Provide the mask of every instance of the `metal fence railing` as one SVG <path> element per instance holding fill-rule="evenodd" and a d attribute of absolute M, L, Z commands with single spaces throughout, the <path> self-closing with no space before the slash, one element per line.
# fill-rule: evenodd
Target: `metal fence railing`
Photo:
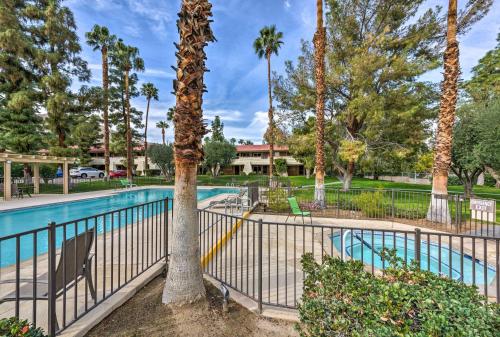
<path fill-rule="evenodd" d="M 313 216 L 343 218 L 388 220 L 422 226 L 454 233 L 465 233 L 484 236 L 500 236 L 500 226 L 496 219 L 499 213 L 492 215 L 485 212 L 474 212 L 470 210 L 470 199 L 461 194 L 439 195 L 424 191 L 391 189 L 368 189 L 352 188 L 346 191 L 338 188 L 325 187 L 325 207 L 321 208 L 316 204 L 314 196 L 314 187 L 290 187 L 266 188 L 260 187 L 259 200 L 265 207 L 265 211 L 281 213 L 287 213 L 289 209 L 287 198 L 292 196 L 296 198 L 303 209 L 312 211 Z M 500 194 L 498 195 L 476 196 L 480 198 L 486 198 L 500 201 Z M 432 198 L 436 208 L 443 212 L 429 211 Z"/>
<path fill-rule="evenodd" d="M 388 266 L 380 253 L 384 248 L 396 250 L 398 256 L 408 263 L 415 261 L 422 269 L 478 287 L 478 291 L 491 301 L 500 302 L 500 238 L 490 238 L 471 235 L 453 234 L 417 230 L 409 231 L 370 226 L 362 227 L 349 227 L 330 225 L 280 223 L 244 218 L 204 210 L 199 212 L 200 246 L 203 271 L 217 280 L 245 295 L 258 303 L 260 308 L 264 305 L 292 308 L 296 308 L 302 294 L 302 283 L 305 276 L 300 263 L 303 253 L 312 253 L 319 262 L 326 255 L 337 256 L 345 260 L 354 259 L 362 261 L 365 265 L 365 270 L 375 274 L 381 273 Z"/>
<path fill-rule="evenodd" d="M 30 320 L 34 325 L 42 327 L 52 336 L 64 330 L 90 311 L 158 262 L 166 259 L 167 254 L 172 200 L 166 199 L 160 200 L 61 223 L 51 223 L 47 226 L 0 238 L 0 317 L 17 317 Z"/>

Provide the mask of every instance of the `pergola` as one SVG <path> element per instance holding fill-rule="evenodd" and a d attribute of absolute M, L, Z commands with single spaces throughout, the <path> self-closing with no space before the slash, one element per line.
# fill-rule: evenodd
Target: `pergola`
<path fill-rule="evenodd" d="M 3 185 L 4 201 L 11 200 L 12 196 L 12 178 L 11 174 L 12 170 L 12 163 L 27 163 L 33 165 L 33 172 L 34 194 L 40 194 L 40 164 L 63 164 L 63 194 L 69 194 L 69 164 L 76 162 L 77 158 L 72 158 L 40 155 L 32 155 L 8 153 L 0 153 L 0 163 L 3 163 L 4 169 L 4 187 Z"/>

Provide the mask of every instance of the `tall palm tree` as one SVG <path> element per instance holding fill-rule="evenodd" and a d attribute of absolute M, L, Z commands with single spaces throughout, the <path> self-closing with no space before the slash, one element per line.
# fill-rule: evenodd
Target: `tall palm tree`
<path fill-rule="evenodd" d="M 447 195 L 448 172 L 451 164 L 452 133 L 455 116 L 455 112 L 458 93 L 458 89 L 457 85 L 460 71 L 459 60 L 459 48 L 457 38 L 457 0 L 449 0 L 449 5 L 447 19 L 447 34 L 446 38 L 447 44 L 444 56 L 444 80 L 442 83 L 442 89 L 439 113 L 438 127 L 436 137 L 433 171 L 432 196 L 429 210 L 427 216 L 429 220 L 446 223 L 450 223 L 450 213 L 446 199 L 436 198 L 437 195 Z"/>
<path fill-rule="evenodd" d="M 161 129 L 162 135 L 162 141 L 163 145 L 166 145 L 165 134 L 166 129 L 170 126 L 169 125 L 168 122 L 164 121 L 158 121 L 156 125 L 157 128 Z"/>
<path fill-rule="evenodd" d="M 324 120 L 325 98 L 325 65 L 326 31 L 323 25 L 323 4 L 322 0 L 317 0 L 317 30 L 314 37 L 315 59 L 316 93 L 316 155 L 315 198 L 316 202 L 322 207 L 324 207 L 325 201 L 324 179 L 325 175 L 324 146 Z"/>
<path fill-rule="evenodd" d="M 269 140 L 270 149 L 269 152 L 269 174 L 272 179 L 273 174 L 274 152 L 274 131 L 275 131 L 272 100 L 271 73 L 271 58 L 272 54 L 278 55 L 278 52 L 282 44 L 283 32 L 276 32 L 276 25 L 266 26 L 260 30 L 259 37 L 254 42 L 253 46 L 258 57 L 261 58 L 265 57 L 267 60 L 268 70 L 267 74 L 268 82 L 268 89 L 269 109 L 268 114 L 270 135 Z"/>
<path fill-rule="evenodd" d="M 207 132 L 203 121 L 202 102 L 205 89 L 204 80 L 206 54 L 204 48 L 208 43 L 215 40 L 210 25 L 211 10 L 212 6 L 208 0 L 182 0 L 181 8 L 177 25 L 181 40 L 177 46 L 177 78 L 174 84 L 176 95 L 176 106 L 174 119 L 175 133 L 174 147 L 175 155 L 175 173 L 174 209 L 172 251 L 170 258 L 168 273 L 162 300 L 165 304 L 181 304 L 188 303 L 205 298 L 205 292 L 200 261 L 196 187 L 197 166 L 203 158 L 202 138 Z"/>
<path fill-rule="evenodd" d="M 86 33 L 87 44 L 92 47 L 94 51 L 101 50 L 102 66 L 103 107 L 103 117 L 104 139 L 104 147 L 105 171 L 106 177 L 109 177 L 110 163 L 110 133 L 108 111 L 109 89 L 108 56 L 108 51 L 112 48 L 116 41 L 116 36 L 111 34 L 110 33 L 108 28 L 104 26 L 100 26 L 96 24 L 91 31 Z"/>
<path fill-rule="evenodd" d="M 141 88 L 141 94 L 146 97 L 147 101 L 147 105 L 145 121 L 144 144 L 145 167 L 144 171 L 146 176 L 148 171 L 148 146 L 147 137 L 148 125 L 148 121 L 150 106 L 151 99 L 158 101 L 159 97 L 158 96 L 158 90 L 153 83 L 148 82 L 143 84 Z"/>
<path fill-rule="evenodd" d="M 139 52 L 138 48 L 124 44 L 120 38 L 115 44 L 112 55 L 112 60 L 114 64 L 119 70 L 123 72 L 125 97 L 125 101 L 126 119 L 125 123 L 126 131 L 127 165 L 127 179 L 131 182 L 133 174 L 133 151 L 131 123 L 130 105 L 129 80 L 130 71 L 144 71 L 144 63 L 143 59 L 139 57 Z"/>

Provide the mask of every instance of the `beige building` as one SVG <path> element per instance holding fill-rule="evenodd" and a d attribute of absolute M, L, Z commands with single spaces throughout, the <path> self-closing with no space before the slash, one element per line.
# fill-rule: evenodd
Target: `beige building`
<path fill-rule="evenodd" d="M 94 147 L 90 149 L 89 153 L 93 160 L 90 162 L 90 166 L 103 170 L 104 170 L 105 166 L 104 159 L 104 147 Z M 143 146 L 139 146 L 134 148 L 134 170 L 139 173 L 143 174 L 145 167 L 145 163 L 144 150 Z M 126 162 L 126 157 L 120 156 L 116 156 L 110 155 L 110 170 L 126 170 L 124 163 Z M 160 169 L 149 160 L 149 170 L 158 170 Z"/>
<path fill-rule="evenodd" d="M 237 156 L 230 165 L 224 169 L 224 174 L 229 175 L 236 175 L 253 173 L 267 175 L 269 171 L 269 144 L 262 145 L 240 145 L 236 146 Z M 287 163 L 287 176 L 305 175 L 304 166 L 290 155 L 288 146 L 275 146 L 274 151 L 274 159 L 285 159 Z M 104 169 L 104 149 L 100 147 L 98 148 L 91 148 L 89 152 L 92 158 L 90 165 L 99 169 Z M 141 174 L 144 172 L 145 162 L 143 146 L 134 148 L 135 157 L 134 158 L 134 167 L 135 171 Z M 127 158 L 119 156 L 110 156 L 110 170 L 121 170 L 125 169 L 124 164 Z M 152 170 L 160 169 L 150 162 L 148 167 Z"/>
<path fill-rule="evenodd" d="M 237 158 L 232 162 L 230 166 L 224 169 L 224 174 L 229 174 L 236 175 L 253 173 L 266 175 L 269 171 L 269 147 L 268 143 L 263 145 L 240 145 L 236 146 L 237 154 Z M 274 146 L 274 159 L 285 159 L 287 163 L 287 175 L 291 176 L 304 175 L 304 168 L 303 164 L 294 159 L 289 153 L 288 146 Z"/>

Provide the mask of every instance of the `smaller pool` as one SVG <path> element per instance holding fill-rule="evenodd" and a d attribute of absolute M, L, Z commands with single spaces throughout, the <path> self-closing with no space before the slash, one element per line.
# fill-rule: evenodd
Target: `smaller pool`
<path fill-rule="evenodd" d="M 365 265 L 372 265 L 378 269 L 383 269 L 387 267 L 387 263 L 382 260 L 380 253 L 384 247 L 390 249 L 396 249 L 398 258 L 406 259 L 407 263 L 415 259 L 414 240 L 413 238 L 408 237 L 405 244 L 405 237 L 400 234 L 395 234 L 391 232 L 385 232 L 385 235 L 381 232 L 366 230 L 362 232 L 359 230 L 348 230 L 343 232 L 344 239 L 339 233 L 332 236 L 332 240 L 334 245 L 339 252 L 344 248 L 344 256 L 348 256 L 358 260 L 362 260 Z M 422 241 L 421 246 L 420 263 L 422 270 L 428 270 L 434 273 L 450 277 L 456 280 L 461 280 L 465 283 L 472 284 L 474 280 L 476 285 L 484 285 L 484 277 L 486 272 L 487 285 L 492 283 L 495 277 L 496 271 L 494 267 L 485 264 L 477 258 L 474 262 L 472 257 L 464 254 L 463 259 L 463 274 L 460 266 L 461 260 L 461 256 L 460 252 L 449 248 L 447 245 L 441 244 L 441 249 L 437 244 L 430 242 Z"/>

